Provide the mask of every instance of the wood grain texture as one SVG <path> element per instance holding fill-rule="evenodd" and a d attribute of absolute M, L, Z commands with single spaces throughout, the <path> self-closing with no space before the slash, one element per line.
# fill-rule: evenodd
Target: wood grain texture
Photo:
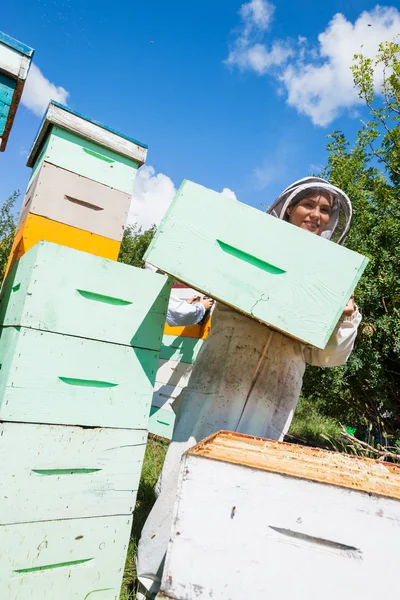
<path fill-rule="evenodd" d="M 100 146 L 128 159 L 130 163 L 135 162 L 137 167 L 145 163 L 147 152 L 147 145 L 141 143 L 104 125 L 90 119 L 54 101 L 51 101 L 44 117 L 40 128 L 28 157 L 27 166 L 33 167 L 37 160 L 42 147 L 51 131 L 57 127 L 78 137 L 96 146 Z M 128 189 L 128 194 L 132 191 Z"/>
<path fill-rule="evenodd" d="M 190 450 L 190 454 L 202 456 L 215 460 L 241 464 L 251 468 L 266 470 L 292 476 L 349 488 L 372 494 L 388 496 L 400 500 L 400 466 L 334 452 L 248 436 L 239 433 L 222 431 L 208 438 Z"/>
<path fill-rule="evenodd" d="M 171 282 L 166 276 L 94 256 L 90 254 L 47 242 L 40 242 L 17 262 L 4 283 L 0 297 L 0 323 L 9 326 L 20 326 L 149 349 L 159 352 L 169 297 Z"/>
<path fill-rule="evenodd" d="M 164 596 L 187 600 L 264 598 L 266 589 L 269 597 L 320 600 L 322 589 L 324 600 L 353 600 L 362 594 L 363 599 L 374 600 L 378 595 L 390 596 L 394 585 L 399 545 L 400 501 L 376 495 L 255 469 L 248 466 L 211 460 L 199 455 L 187 454 L 183 459 L 170 539 L 159 598 Z M 385 577 L 377 577 L 377 573 L 385 573 Z"/>
<path fill-rule="evenodd" d="M 105 148 L 89 140 L 82 138 L 75 134 L 55 126 L 53 126 L 44 142 L 43 149 L 33 165 L 31 177 L 28 183 L 28 190 L 44 161 L 62 168 L 130 195 L 132 191 L 139 163 L 117 153 L 109 148 Z"/>
<path fill-rule="evenodd" d="M 77 518 L 133 514 L 146 443 L 147 434 L 145 430 L 88 428 L 10 423 L 0 423 L 0 466 L 2 497 L 0 508 L 0 525 Z"/>
<path fill-rule="evenodd" d="M 17 232 L 13 244 L 5 272 L 5 278 L 14 263 L 39 242 L 44 241 L 51 242 L 72 248 L 98 256 L 116 261 L 120 250 L 120 242 L 52 220 L 46 218 L 38 215 L 28 214 L 25 220 Z"/>
<path fill-rule="evenodd" d="M 96 182 L 46 162 L 43 162 L 24 199 L 16 228 L 21 226 L 30 212 L 34 214 L 121 242 L 132 196 Z"/>
<path fill-rule="evenodd" d="M 172 360 L 159 359 L 159 365 L 156 376 L 156 380 L 158 383 L 176 386 L 185 387 L 189 380 L 194 365 Z"/>
<path fill-rule="evenodd" d="M 0 420 L 22 422 L 141 429 L 146 429 L 156 372 L 158 356 L 157 352 L 40 331 L 33 329 L 6 327 L 1 329 L 0 346 L 1 365 L 0 396 Z"/>
<path fill-rule="evenodd" d="M 167 439 L 171 439 L 172 437 L 175 419 L 175 413 L 171 410 L 161 409 L 153 405 L 151 408 L 149 421 L 148 426 L 149 432 L 154 435 Z"/>
<path fill-rule="evenodd" d="M 319 348 L 324 348 L 368 261 L 365 257 L 218 193 L 191 182 L 184 181 L 161 224 L 145 256 L 147 261 L 177 279 L 296 339 Z"/>
<path fill-rule="evenodd" d="M 203 339 L 190 338 L 183 336 L 176 336 L 164 335 L 162 341 L 160 356 L 161 359 L 179 361 L 191 364 L 195 361 L 203 343 Z"/>
<path fill-rule="evenodd" d="M 0 597 L 4 600 L 90 600 L 118 600 L 121 586 L 132 521 L 131 517 L 119 516 L 85 519 L 75 519 L 5 526 L 0 527 L 0 548 L 7 548 L 7 552 L 3 552 L 0 561 Z"/>

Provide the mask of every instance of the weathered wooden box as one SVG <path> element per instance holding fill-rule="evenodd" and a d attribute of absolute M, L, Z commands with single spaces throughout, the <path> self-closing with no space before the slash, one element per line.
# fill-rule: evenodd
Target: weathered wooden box
<path fill-rule="evenodd" d="M 63 246 L 41 241 L 16 263 L 3 285 L 0 297 L 0 324 L 7 326 L 19 326 L 144 348 L 154 350 L 158 353 L 160 349 L 171 284 L 170 280 L 165 276 L 98 257 Z"/>
<path fill-rule="evenodd" d="M 158 352 L 124 345 L 106 343 L 69 335 L 63 335 L 22 327 L 2 327 L 0 331 L 1 376 L 0 381 L 0 421 L 9 421 L 35 423 L 44 423 L 139 429 L 146 430 L 158 362 Z"/>
<path fill-rule="evenodd" d="M 34 52 L 33 49 L 7 35 L 7 34 L 0 32 L 0 151 L 4 151 L 6 147 L 9 136 L 20 100 Z"/>
<path fill-rule="evenodd" d="M 131 195 L 137 168 L 145 162 L 147 153 L 146 145 L 87 118 L 58 103 L 51 101 L 45 115 L 41 126 L 28 157 L 27 166 L 33 168 L 32 175 L 28 185 L 29 187 L 44 161 Z"/>
<path fill-rule="evenodd" d="M 14 263 L 18 261 L 21 257 L 38 243 L 44 241 L 55 243 L 97 256 L 116 261 L 118 258 L 120 247 L 120 242 L 103 236 L 62 223 L 48 219 L 38 215 L 29 213 L 17 232 L 12 247 L 5 271 L 6 277 Z"/>
<path fill-rule="evenodd" d="M 48 521 L 0 526 L 0 546 L 2 550 L 0 564 L 0 599 L 5 600 L 119 600 L 124 567 L 133 517 L 117 515 L 116 516 Z"/>
<path fill-rule="evenodd" d="M 88 428 L 11 423 L 2 422 L 0 426 L 1 495 L 0 510 L 0 525 L 7 525 L 30 522 L 121 515 L 129 516 L 133 513 L 146 444 L 147 434 L 145 430 Z"/>
<path fill-rule="evenodd" d="M 43 162 L 41 167 L 26 194 L 18 220 L 17 229 L 21 226 L 29 213 L 35 214 L 68 225 L 114 240 L 121 242 L 131 201 L 130 195 L 81 176 L 46 162 Z"/>
<path fill-rule="evenodd" d="M 319 348 L 325 347 L 367 263 L 367 258 L 225 196 L 189 181 L 184 181 L 163 220 L 146 254 L 147 261 L 177 279 L 288 335 Z"/>
<path fill-rule="evenodd" d="M 265 598 L 289 598 L 315 600 L 352 600 L 359 598 L 374 600 L 378 597 L 391 597 L 395 588 L 400 544 L 400 468 L 390 464 L 226 432 L 220 432 L 188 451 L 182 461 L 173 521 L 159 598 L 181 600 Z"/>

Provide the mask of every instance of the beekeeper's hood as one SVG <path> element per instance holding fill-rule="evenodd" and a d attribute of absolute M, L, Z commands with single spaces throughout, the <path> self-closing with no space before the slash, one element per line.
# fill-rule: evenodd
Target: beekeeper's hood
<path fill-rule="evenodd" d="M 333 199 L 332 210 L 329 221 L 323 232 L 321 233 L 321 237 L 334 241 L 340 244 L 344 242 L 350 228 L 352 216 L 352 206 L 349 198 L 343 191 L 322 178 L 314 177 L 306 177 L 292 184 L 284 190 L 270 207 L 268 213 L 276 217 L 288 221 L 287 212 L 288 207 L 295 204 L 311 192 L 325 191 L 329 193 Z"/>

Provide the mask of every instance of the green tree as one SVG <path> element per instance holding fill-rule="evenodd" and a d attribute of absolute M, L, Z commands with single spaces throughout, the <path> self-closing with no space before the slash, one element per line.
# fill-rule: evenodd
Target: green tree
<path fill-rule="evenodd" d="M 156 226 L 154 225 L 150 228 L 144 231 L 136 223 L 125 228 L 118 261 L 137 267 L 144 268 L 144 263 L 143 256 L 147 249 L 156 231 Z"/>
<path fill-rule="evenodd" d="M 15 219 L 13 214 L 13 210 L 15 203 L 19 196 L 19 192 L 16 191 L 4 202 L 0 209 L 0 285 L 3 278 L 5 269 L 14 239 L 16 227 Z"/>
<path fill-rule="evenodd" d="M 356 141 L 352 148 L 342 132 L 335 131 L 330 137 L 328 163 L 322 175 L 346 191 L 353 203 L 354 213 L 353 227 L 345 245 L 369 257 L 370 262 L 356 292 L 356 301 L 363 315 L 355 350 L 346 366 L 335 369 L 307 369 L 303 394 L 314 399 L 325 414 L 334 416 L 348 425 L 358 426 L 358 436 L 369 423 L 378 431 L 392 433 L 400 431 L 400 178 L 400 46 L 392 41 L 381 45 L 375 60 L 365 58 L 362 54 L 356 55 L 353 70 L 354 82 L 368 109 L 369 119 L 358 133 Z M 383 73 L 381 93 L 375 94 L 374 79 L 378 73 Z"/>

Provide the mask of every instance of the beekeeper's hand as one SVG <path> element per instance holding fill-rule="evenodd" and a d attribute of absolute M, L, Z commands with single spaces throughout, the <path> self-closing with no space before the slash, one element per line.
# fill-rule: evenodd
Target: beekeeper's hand
<path fill-rule="evenodd" d="M 350 298 L 343 312 L 343 317 L 348 317 L 352 315 L 354 313 L 355 309 L 354 297 L 354 293 L 353 293 Z"/>

